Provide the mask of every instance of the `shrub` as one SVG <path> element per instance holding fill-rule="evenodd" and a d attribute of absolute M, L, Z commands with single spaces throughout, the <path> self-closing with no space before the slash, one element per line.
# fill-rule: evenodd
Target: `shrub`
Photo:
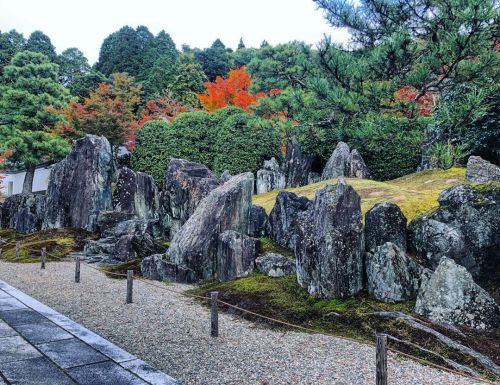
<path fill-rule="evenodd" d="M 416 171 L 421 159 L 421 146 L 423 139 L 424 129 L 427 119 L 421 118 L 411 120 L 407 118 L 380 116 L 367 116 L 346 132 L 346 140 L 352 148 L 356 148 L 361 154 L 374 178 L 378 180 L 390 180 Z"/>
<path fill-rule="evenodd" d="M 204 164 L 216 173 L 221 173 L 227 169 L 233 174 L 248 171 L 255 172 L 260 168 L 264 160 L 279 154 L 279 137 L 269 121 L 255 117 L 239 108 L 233 107 L 227 107 L 218 110 L 212 114 L 201 111 L 188 112 L 181 114 L 171 123 L 160 121 L 151 121 L 146 123 L 137 131 L 136 147 L 132 157 L 132 165 L 135 170 L 145 172 L 153 176 L 157 184 L 161 186 L 166 165 L 171 157 L 176 157 L 186 159 Z"/>

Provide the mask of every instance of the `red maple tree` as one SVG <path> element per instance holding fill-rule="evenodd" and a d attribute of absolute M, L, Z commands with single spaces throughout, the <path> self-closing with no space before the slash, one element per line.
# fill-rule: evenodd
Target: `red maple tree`
<path fill-rule="evenodd" d="M 433 101 L 432 96 L 428 91 L 425 94 L 416 100 L 416 111 L 417 115 L 422 116 L 432 116 L 432 103 Z M 415 102 L 415 99 L 419 93 L 417 89 L 409 86 L 405 86 L 396 91 L 395 96 L 396 100 L 407 104 Z M 410 109 L 406 114 L 411 116 L 413 115 L 413 111 Z"/>
<path fill-rule="evenodd" d="M 236 106 L 248 111 L 250 106 L 256 104 L 259 98 L 264 97 L 264 93 L 251 94 L 248 90 L 251 85 L 251 75 L 245 71 L 245 65 L 240 68 L 229 71 L 228 77 L 224 79 L 218 76 L 214 82 L 205 82 L 204 84 L 207 90 L 206 94 L 198 94 L 197 97 L 206 111 L 212 112 L 218 109 L 228 106 Z"/>

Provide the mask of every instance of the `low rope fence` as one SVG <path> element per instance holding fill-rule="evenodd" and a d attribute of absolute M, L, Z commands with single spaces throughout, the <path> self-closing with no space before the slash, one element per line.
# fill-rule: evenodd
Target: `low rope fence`
<path fill-rule="evenodd" d="M 133 270 L 127 270 L 127 274 L 103 270 L 85 263 L 81 264 L 81 258 L 75 257 L 75 283 L 79 283 L 81 279 L 81 266 L 108 275 L 124 278 L 127 280 L 126 298 L 126 303 L 129 304 L 133 302 L 133 285 L 134 281 L 138 281 L 147 285 L 178 295 L 199 300 L 209 301 L 211 310 L 210 327 L 210 333 L 212 337 L 218 337 L 219 333 L 218 312 L 219 304 L 238 311 L 241 315 L 246 314 L 280 325 L 310 333 L 319 334 L 352 342 L 361 343 L 361 341 L 356 339 L 337 335 L 281 320 L 270 317 L 238 306 L 219 299 L 217 290 L 212 292 L 210 297 L 202 296 L 173 289 L 166 286 L 157 284 L 152 281 L 139 277 L 134 278 Z M 407 345 L 424 352 L 438 357 L 448 362 L 448 360 L 439 354 L 411 342 L 402 340 L 384 333 L 375 333 L 375 342 L 367 343 L 376 348 L 376 385 L 387 385 L 388 378 L 387 367 L 387 352 L 390 351 L 395 354 L 443 371 L 487 384 L 496 385 L 500 383 L 490 381 L 476 376 L 472 376 L 464 371 L 451 369 L 424 359 L 388 346 L 388 339 L 398 343 Z M 45 247 L 40 250 L 24 249 L 31 253 L 40 255 L 41 269 L 46 269 L 47 256 L 51 257 L 53 260 L 68 261 L 68 257 L 60 257 L 47 252 Z M 20 252 L 20 244 L 18 240 L 16 243 L 16 257 Z"/>

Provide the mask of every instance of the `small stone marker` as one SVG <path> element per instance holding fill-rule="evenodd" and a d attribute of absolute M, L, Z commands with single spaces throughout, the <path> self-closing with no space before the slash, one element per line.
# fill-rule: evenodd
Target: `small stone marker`
<path fill-rule="evenodd" d="M 41 269 L 45 269 L 46 257 L 46 249 L 44 246 L 41 250 Z"/>
<path fill-rule="evenodd" d="M 80 281 L 80 258 L 78 257 L 76 257 L 75 272 L 75 283 L 79 283 Z"/>
<path fill-rule="evenodd" d="M 383 334 L 377 334 L 376 337 L 376 385 L 387 385 L 387 335 Z"/>
<path fill-rule="evenodd" d="M 126 303 L 129 304 L 133 302 L 133 296 L 132 298 L 133 290 L 133 270 L 127 270 L 127 286 Z"/>
<path fill-rule="evenodd" d="M 16 241 L 15 252 L 16 258 L 19 258 L 20 254 L 20 241 L 18 240 Z"/>
<path fill-rule="evenodd" d="M 218 337 L 218 302 L 217 304 L 218 297 L 218 293 L 219 292 L 215 291 L 211 293 L 211 336 L 214 337 Z"/>

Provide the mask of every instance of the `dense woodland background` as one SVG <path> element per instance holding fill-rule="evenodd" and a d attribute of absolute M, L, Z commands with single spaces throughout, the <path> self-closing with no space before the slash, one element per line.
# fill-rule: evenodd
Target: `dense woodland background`
<path fill-rule="evenodd" d="M 283 157 L 289 138 L 296 137 L 302 150 L 317 157 L 318 169 L 322 166 L 340 139 L 359 150 L 376 179 L 390 179 L 415 171 L 421 162 L 422 152 L 429 160 L 427 166 L 446 168 L 462 163 L 469 154 L 479 155 L 495 163 L 500 163 L 499 92 L 499 12 L 494 0 L 364 0 L 358 7 L 339 0 L 314 0 L 333 27 L 347 27 L 351 35 L 350 44 L 341 46 L 326 38 L 315 47 L 297 41 L 271 46 L 264 40 L 259 48 L 246 48 L 242 39 L 234 52 L 218 39 L 209 48 L 199 49 L 183 45 L 180 52 L 167 32 L 162 31 L 155 36 L 144 26 L 134 28 L 126 26 L 108 36 L 102 43 L 98 62 L 91 66 L 79 48 L 68 48 L 58 55 L 49 37 L 41 31 L 35 31 L 27 38 L 14 30 L 0 33 L 0 155 L 0 161 L 11 167 L 25 167 L 29 171 L 42 162 L 59 160 L 67 154 L 71 140 L 88 133 L 105 135 L 116 148 L 125 144 L 133 153 L 124 162 L 161 180 L 166 162 L 172 156 L 202 162 L 219 174 L 226 169 L 233 173 L 258 170 L 264 159 Z M 25 188 L 30 188 L 28 176 Z"/>

